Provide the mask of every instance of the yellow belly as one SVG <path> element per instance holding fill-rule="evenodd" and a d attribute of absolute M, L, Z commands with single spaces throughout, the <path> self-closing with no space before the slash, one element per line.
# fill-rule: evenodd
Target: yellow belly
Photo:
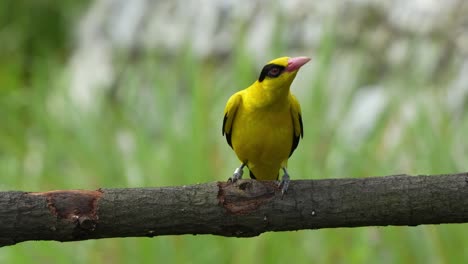
<path fill-rule="evenodd" d="M 255 175 L 256 179 L 263 180 L 276 180 L 281 167 L 286 165 L 291 150 L 293 138 L 293 123 L 289 107 L 279 110 L 274 111 L 262 110 L 250 110 L 240 107 L 237 113 L 233 124 L 231 137 L 233 149 L 241 162 L 246 163 L 250 171 Z"/>

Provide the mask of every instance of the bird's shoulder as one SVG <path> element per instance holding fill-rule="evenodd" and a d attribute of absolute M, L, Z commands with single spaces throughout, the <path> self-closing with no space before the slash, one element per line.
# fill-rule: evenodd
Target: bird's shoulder
<path fill-rule="evenodd" d="M 295 113 L 301 114 L 301 107 L 299 102 L 296 97 L 292 94 L 290 92 L 289 97 L 289 102 L 291 106 L 292 111 L 297 112 Z"/>
<path fill-rule="evenodd" d="M 245 93 L 244 90 L 243 90 L 233 94 L 227 101 L 224 113 L 225 115 L 229 115 L 233 110 L 235 112 L 241 103 L 243 99 L 244 93 Z"/>

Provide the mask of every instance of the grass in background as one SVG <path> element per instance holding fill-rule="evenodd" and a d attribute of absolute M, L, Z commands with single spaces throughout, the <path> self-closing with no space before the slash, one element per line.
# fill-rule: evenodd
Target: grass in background
<path fill-rule="evenodd" d="M 104 95 L 95 111 L 79 112 L 57 76 L 66 76 L 59 62 L 43 62 L 34 70 L 30 89 L 23 89 L 20 85 L 2 93 L 0 100 L 1 117 L 0 144 L 0 189 L 7 190 L 43 191 L 57 189 L 163 186 L 192 184 L 227 179 L 239 163 L 221 135 L 222 112 L 226 101 L 232 93 L 245 87 L 256 78 L 261 65 L 254 65 L 248 58 L 241 42 L 228 62 L 199 61 L 186 47 L 173 61 L 160 61 L 156 55 L 148 54 L 144 60 L 125 71 L 114 101 Z M 453 161 L 450 153 L 460 142 L 456 131 L 467 126 L 466 118 L 459 123 L 452 123 L 447 108 L 434 97 L 421 97 L 423 82 L 402 84 L 412 87 L 411 91 L 398 88 L 392 78 L 382 81 L 390 100 L 366 134 L 349 135 L 343 126 L 363 85 L 369 79 L 366 62 L 358 61 L 345 70 L 355 77 L 355 81 L 336 84 L 336 68 L 332 58 L 342 55 L 335 48 L 335 41 L 331 33 L 323 42 L 314 59 L 314 67 L 303 67 L 293 88 L 294 93 L 299 93 L 303 111 L 305 136 L 289 163 L 292 179 L 313 178 L 359 177 L 403 173 L 422 173 L 429 174 L 462 171 Z M 467 243 L 465 225 L 443 225 L 439 226 L 336 229 L 275 233 L 267 233 L 255 238 L 241 239 L 207 236 L 168 236 L 164 237 L 109 239 L 67 243 L 47 242 L 28 242 L 0 249 L 0 263 L 127 263 L 137 261 L 179 263 L 286 263 L 292 261 L 299 263 L 321 262 L 326 263 L 422 263 L 463 262 L 468 260 L 463 245 Z M 403 112 L 408 103 L 415 118 L 405 121 Z M 353 145 L 344 139 L 345 134 L 349 138 L 362 137 L 359 144 Z M 390 144 L 388 137 L 397 135 L 395 143 Z M 435 112 L 428 105 L 440 110 Z"/>

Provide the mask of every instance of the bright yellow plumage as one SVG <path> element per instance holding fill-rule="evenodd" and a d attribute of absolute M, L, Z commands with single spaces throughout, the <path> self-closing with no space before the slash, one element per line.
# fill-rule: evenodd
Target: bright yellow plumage
<path fill-rule="evenodd" d="M 283 192 L 287 189 L 288 177 L 286 169 L 288 159 L 295 149 L 303 133 L 300 106 L 297 100 L 290 92 L 290 86 L 301 66 L 311 59 L 304 57 L 290 58 L 285 56 L 271 61 L 264 67 L 258 80 L 247 88 L 234 94 L 228 101 L 224 113 L 223 132 L 226 136 L 227 141 L 232 148 L 243 165 L 235 171 L 232 180 L 235 181 L 242 176 L 242 171 L 244 164 L 249 168 L 251 177 L 260 180 L 277 180 L 280 169 L 284 169 L 283 183 Z"/>

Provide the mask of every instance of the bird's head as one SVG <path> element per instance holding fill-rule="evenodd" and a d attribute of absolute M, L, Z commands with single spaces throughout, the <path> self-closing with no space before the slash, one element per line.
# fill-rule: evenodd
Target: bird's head
<path fill-rule="evenodd" d="M 281 57 L 271 61 L 264 66 L 259 77 L 257 81 L 264 89 L 268 91 L 277 93 L 284 92 L 289 92 L 289 88 L 297 73 L 300 68 L 311 59 L 307 57 Z"/>

